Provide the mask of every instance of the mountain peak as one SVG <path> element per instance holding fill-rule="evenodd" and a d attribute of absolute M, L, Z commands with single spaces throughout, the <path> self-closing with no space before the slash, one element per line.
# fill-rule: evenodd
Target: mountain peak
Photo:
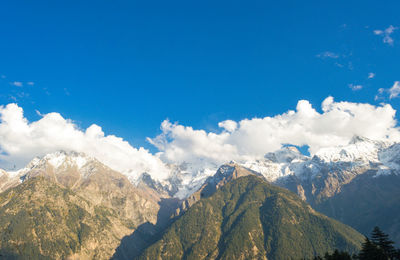
<path fill-rule="evenodd" d="M 351 252 L 358 252 L 363 236 L 349 227 L 328 218 L 316 212 L 296 195 L 284 189 L 276 187 L 254 176 L 249 175 L 232 181 L 214 192 L 201 197 L 198 203 L 193 204 L 157 238 L 153 244 L 143 251 L 139 259 L 166 259 L 172 256 L 178 259 L 201 259 L 210 258 L 233 259 L 277 259 L 312 258 L 316 255 L 321 255 L 327 251 L 332 251 L 337 248 Z M 307 243 L 302 243 L 306 237 Z"/>
<path fill-rule="evenodd" d="M 274 152 L 270 152 L 266 154 L 265 154 L 264 158 L 270 160 L 271 162 L 282 163 L 289 163 L 296 159 L 303 159 L 306 157 L 294 146 L 286 146 Z"/>
<path fill-rule="evenodd" d="M 351 139 L 349 143 L 349 144 L 353 144 L 365 142 L 372 142 L 372 140 L 365 137 L 360 136 L 358 135 L 354 135 Z"/>
<path fill-rule="evenodd" d="M 62 166 L 62 165 L 66 163 L 70 165 L 72 164 L 76 165 L 79 170 L 81 168 L 90 161 L 94 161 L 95 159 L 86 155 L 86 154 L 73 151 L 65 151 L 61 150 L 56 152 L 45 155 L 41 160 L 45 161 L 52 165 L 53 167 L 58 168 Z M 40 161 L 35 160 L 38 162 Z"/>
<path fill-rule="evenodd" d="M 237 178 L 246 176 L 251 175 L 262 177 L 263 176 L 259 173 L 235 163 L 229 163 L 221 166 L 217 171 L 214 176 L 209 177 L 204 184 L 200 189 L 202 196 L 208 196 L 227 183 Z"/>
<path fill-rule="evenodd" d="M 15 176 L 24 174 L 29 171 L 33 169 L 43 169 L 49 166 L 53 167 L 54 169 L 58 169 L 75 168 L 79 170 L 85 166 L 91 163 L 99 163 L 101 164 L 98 160 L 83 153 L 72 151 L 68 151 L 60 150 L 55 152 L 47 154 L 41 157 L 36 157 L 29 162 L 27 166 L 15 172 L 12 172 Z"/>

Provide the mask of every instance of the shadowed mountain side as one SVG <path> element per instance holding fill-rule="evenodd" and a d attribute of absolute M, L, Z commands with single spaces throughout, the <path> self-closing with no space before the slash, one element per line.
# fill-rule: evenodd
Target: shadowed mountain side
<path fill-rule="evenodd" d="M 400 187 L 400 176 L 396 174 L 384 175 L 375 177 L 376 171 L 369 172 L 358 176 L 350 183 L 341 187 L 341 192 L 332 197 L 327 199 L 321 203 L 315 205 L 315 208 L 319 211 L 346 224 L 351 226 L 367 236 L 374 226 L 380 226 L 399 246 L 400 242 Z"/>
<path fill-rule="evenodd" d="M 163 198 L 159 203 L 160 208 L 157 215 L 157 221 L 155 225 L 149 222 L 144 223 L 137 228 L 132 234 L 124 237 L 121 241 L 120 245 L 116 249 L 112 259 L 119 260 L 130 260 L 139 255 L 146 248 L 156 241 L 158 237 L 173 221 L 173 217 L 176 210 L 180 205 L 181 201 L 175 198 Z"/>

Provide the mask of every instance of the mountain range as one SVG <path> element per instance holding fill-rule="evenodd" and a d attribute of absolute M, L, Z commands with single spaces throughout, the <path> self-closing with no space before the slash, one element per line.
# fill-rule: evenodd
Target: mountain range
<path fill-rule="evenodd" d="M 82 153 L 59 151 L 40 158 L 35 158 L 24 168 L 17 171 L 0 170 L 0 255 L 16 259 L 28 255 L 33 259 L 101 259 L 166 258 L 204 259 L 255 258 L 282 259 L 283 255 L 311 257 L 337 248 L 354 252 L 359 249 L 363 234 L 368 234 L 376 224 L 387 232 L 396 243 L 400 243 L 400 203 L 398 199 L 400 194 L 400 144 L 370 140 L 356 135 L 348 145 L 321 149 L 312 156 L 303 155 L 296 147 L 288 146 L 254 160 L 233 162 L 220 166 L 205 165 L 201 170 L 188 164 L 170 165 L 171 173 L 167 179 L 159 180 L 145 172 L 134 177 L 115 171 L 96 159 Z M 287 241 L 293 241 L 290 247 Z"/>

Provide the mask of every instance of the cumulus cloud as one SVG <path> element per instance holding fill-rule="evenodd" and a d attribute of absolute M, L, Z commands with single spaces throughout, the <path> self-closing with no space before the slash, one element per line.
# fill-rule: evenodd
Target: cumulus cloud
<path fill-rule="evenodd" d="M 228 139 L 231 134 L 227 130 L 219 134 L 210 132 L 208 133 L 204 130 L 196 130 L 191 127 L 177 124 L 173 124 L 166 119 L 161 125 L 162 134 L 152 139 L 148 137 L 148 141 L 158 148 L 161 152 L 157 155 L 166 163 L 190 163 L 194 165 L 203 165 L 200 167 L 215 166 L 234 159 L 238 157 L 237 147 L 233 144 L 228 143 Z"/>
<path fill-rule="evenodd" d="M 375 73 L 371 72 L 368 74 L 368 79 L 373 79 L 375 77 Z"/>
<path fill-rule="evenodd" d="M 223 121 L 219 123 L 218 124 L 219 127 L 224 129 L 229 132 L 233 132 L 237 127 L 237 123 L 235 121 L 231 120 L 227 120 Z"/>
<path fill-rule="evenodd" d="M 378 140 L 400 140 L 399 130 L 396 126 L 395 111 L 389 104 L 378 106 L 373 105 L 347 102 L 335 102 L 332 97 L 327 97 L 322 104 L 322 113 L 318 112 L 307 100 L 300 100 L 297 105 L 296 110 L 289 110 L 288 112 L 271 117 L 245 119 L 236 123 L 224 121 L 218 125 L 225 130 L 219 133 L 207 132 L 201 129 L 197 130 L 189 126 L 185 126 L 165 120 L 161 126 L 162 133 L 149 141 L 160 150 L 159 156 L 163 161 L 173 163 L 181 163 L 185 162 L 194 164 L 205 163 L 218 165 L 230 160 L 240 161 L 262 157 L 265 153 L 274 151 L 286 144 L 290 144 L 299 146 L 308 145 L 312 155 L 321 148 L 347 144 L 355 134 Z"/>
<path fill-rule="evenodd" d="M 391 35 L 394 31 L 398 29 L 399 28 L 392 26 L 394 25 L 390 25 L 389 27 L 384 30 L 375 30 L 373 31 L 375 35 L 379 35 L 383 37 L 383 42 L 390 45 L 393 45 L 394 41 Z"/>
<path fill-rule="evenodd" d="M 113 135 L 105 135 L 100 126 L 94 124 L 85 130 L 80 130 L 71 120 L 63 118 L 59 113 L 39 114 L 43 117 L 35 122 L 30 122 L 23 116 L 23 109 L 16 104 L 9 104 L 6 106 L 0 106 L 0 168 L 11 168 L 14 164 L 18 168 L 25 166 L 34 156 L 42 156 L 46 154 L 60 150 L 83 152 L 98 159 L 112 168 L 119 171 L 135 176 L 143 172 L 149 172 L 155 177 L 162 179 L 167 176 L 167 171 L 161 160 L 153 155 L 147 150 L 143 148 L 136 149 L 121 138 Z"/>

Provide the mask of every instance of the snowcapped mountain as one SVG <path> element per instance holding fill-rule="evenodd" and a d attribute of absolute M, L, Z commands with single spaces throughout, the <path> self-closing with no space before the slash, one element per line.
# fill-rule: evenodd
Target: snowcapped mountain
<path fill-rule="evenodd" d="M 3 186 L 8 188 L 17 185 L 25 180 L 36 176 L 40 174 L 49 176 L 53 175 L 62 179 L 68 179 L 72 181 L 74 179 L 85 179 L 98 167 L 106 167 L 94 158 L 81 153 L 73 152 L 59 151 L 54 153 L 48 154 L 41 158 L 36 157 L 25 167 L 17 171 L 12 171 L 6 172 L 8 178 L 2 182 Z"/>
<path fill-rule="evenodd" d="M 400 143 L 388 143 L 355 136 L 347 145 L 321 149 L 312 156 L 306 156 L 295 147 L 288 146 L 257 159 L 229 163 L 222 165 L 205 165 L 202 169 L 186 163 L 178 165 L 167 165 L 170 171 L 168 179 L 160 180 L 145 171 L 134 179 L 129 173 L 121 173 L 113 170 L 98 160 L 82 153 L 60 151 L 46 155 L 41 158 L 34 158 L 26 167 L 16 171 L 0 171 L 0 192 L 13 188 L 37 176 L 42 176 L 72 190 L 92 203 L 112 208 L 122 217 L 132 219 L 137 223 L 148 221 L 155 223 L 160 201 L 166 198 L 174 197 L 183 200 L 177 214 L 188 209 L 202 197 L 212 193 L 231 180 L 251 174 L 257 175 L 272 183 L 295 192 L 315 209 L 367 233 L 371 223 L 386 226 L 396 239 L 400 242 L 400 235 L 397 231 L 398 221 L 387 222 L 369 218 L 369 211 L 380 212 L 388 208 L 392 211 L 400 210 L 396 199 L 391 199 L 398 193 L 400 182 Z M 358 213 L 346 215 L 356 204 Z M 364 201 L 366 196 L 370 196 L 368 202 Z M 363 225 L 357 225 L 362 220 Z"/>
<path fill-rule="evenodd" d="M 400 169 L 400 144 L 392 144 L 388 142 L 371 140 L 360 136 L 354 136 L 347 145 L 320 149 L 317 153 L 312 156 L 303 155 L 296 147 L 292 146 L 285 147 L 274 152 L 268 153 L 262 158 L 252 160 L 237 162 L 237 164 L 252 171 L 259 173 L 268 181 L 281 185 L 295 178 L 297 182 L 303 182 L 307 180 L 321 179 L 321 176 L 327 176 L 333 173 L 338 176 L 332 178 L 338 179 L 340 183 L 347 183 L 356 176 L 372 169 L 376 170 L 376 175 L 389 173 Z M 170 176 L 161 186 L 166 187 L 170 195 L 183 199 L 199 189 L 206 181 L 208 177 L 213 176 L 220 166 L 218 165 L 207 166 L 202 169 L 195 169 L 189 164 L 182 165 L 170 165 L 171 172 Z"/>
<path fill-rule="evenodd" d="M 125 175 L 113 170 L 96 159 L 81 153 L 74 152 L 59 151 L 54 153 L 48 154 L 41 158 L 35 158 L 24 168 L 14 172 L 0 172 L 0 192 L 7 190 L 36 177 L 43 177 L 48 180 L 71 190 L 94 203 L 112 208 L 118 210 L 122 216 L 140 221 L 144 218 L 151 219 L 151 223 L 156 221 L 154 213 L 158 207 L 158 202 L 161 198 L 157 193 L 151 190 L 147 190 L 139 189 L 133 185 Z M 133 208 L 139 203 L 141 207 L 137 209 Z M 153 212 L 148 217 L 148 212 Z"/>
<path fill-rule="evenodd" d="M 335 179 L 339 185 L 347 183 L 356 176 L 370 170 L 374 170 L 376 175 L 387 174 L 400 171 L 400 144 L 393 144 L 381 141 L 376 141 L 356 136 L 351 139 L 348 145 L 325 148 L 321 149 L 311 157 L 301 154 L 296 147 L 288 146 L 271 153 L 267 153 L 263 158 L 239 162 L 237 164 L 261 175 L 268 181 L 284 186 L 296 185 L 300 190 L 296 191 L 305 199 L 300 183 L 311 182 L 323 179 Z M 97 167 L 107 167 L 95 158 L 86 155 L 82 153 L 59 151 L 47 155 L 42 158 L 34 158 L 25 168 L 11 172 L 0 171 L 0 191 L 16 185 L 26 179 L 44 172 L 51 175 L 59 176 L 60 178 L 67 173 L 68 177 L 63 179 L 71 181 L 77 179 L 84 179 L 91 175 Z M 187 163 L 178 165 L 168 165 L 170 173 L 168 178 L 160 181 L 145 172 L 134 178 L 126 173 L 122 173 L 136 186 L 144 185 L 162 194 L 183 199 L 198 190 L 206 181 L 209 177 L 214 175 L 218 169 L 220 165 L 205 165 L 202 169 Z M 327 195 L 336 193 L 337 191 L 330 190 Z"/>
<path fill-rule="evenodd" d="M 275 152 L 266 154 L 264 158 L 257 160 L 244 162 L 241 165 L 252 170 L 259 172 L 270 182 L 280 181 L 289 176 L 295 176 L 302 179 L 309 179 L 321 174 L 321 172 L 332 171 L 345 173 L 350 172 L 357 174 L 361 173 L 366 169 L 374 169 L 385 170 L 389 169 L 396 170 L 400 163 L 399 157 L 400 153 L 400 144 L 392 144 L 388 142 L 376 141 L 361 137 L 356 136 L 351 139 L 348 145 L 325 148 L 320 149 L 313 157 L 303 155 L 294 147 L 285 147 Z"/>
<path fill-rule="evenodd" d="M 341 186 L 349 182 L 358 175 L 372 170 L 376 176 L 400 171 L 400 144 L 395 144 L 387 142 L 371 140 L 360 136 L 354 136 L 347 145 L 326 148 L 322 148 L 312 156 L 303 155 L 296 147 L 290 146 L 285 147 L 274 152 L 268 153 L 262 158 L 239 162 L 237 164 L 247 169 L 260 174 L 268 181 L 284 187 L 290 188 L 298 193 L 303 199 L 307 199 L 305 190 L 308 184 L 311 188 L 313 197 L 319 194 L 325 196 L 331 196 L 339 192 Z M 194 171 L 188 164 L 181 166 L 171 166 L 172 172 L 170 176 L 166 181 L 170 195 L 183 199 L 199 189 L 211 175 L 212 177 L 219 167 L 217 165 L 199 170 Z M 316 180 L 322 183 L 317 185 Z M 294 185 L 296 188 L 290 187 Z"/>
<path fill-rule="evenodd" d="M 348 145 L 344 146 L 339 146 L 320 149 L 315 155 L 316 158 L 327 163 L 334 162 L 351 162 L 360 164 L 364 163 L 375 162 L 379 162 L 378 154 L 383 150 L 389 147 L 391 143 L 380 141 L 376 141 L 361 137 L 356 136 L 351 139 Z"/>
<path fill-rule="evenodd" d="M 251 161 L 247 161 L 241 164 L 242 166 L 252 170 L 260 173 L 264 176 L 267 181 L 273 182 L 279 179 L 288 175 L 293 174 L 300 171 L 300 169 L 305 162 L 310 159 L 310 158 L 301 154 L 296 147 L 285 147 L 277 151 L 267 154 L 261 159 Z"/>

